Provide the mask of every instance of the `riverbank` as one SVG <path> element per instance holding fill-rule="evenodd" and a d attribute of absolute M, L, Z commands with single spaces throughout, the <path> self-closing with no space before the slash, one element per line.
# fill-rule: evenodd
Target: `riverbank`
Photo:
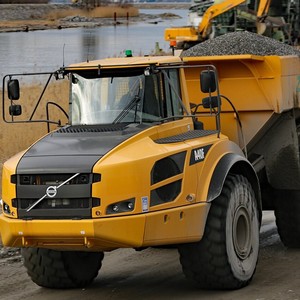
<path fill-rule="evenodd" d="M 115 25 L 129 24 L 137 22 L 158 22 L 153 19 L 160 19 L 181 18 L 177 15 L 172 13 L 167 13 L 168 9 L 179 8 L 177 9 L 188 8 L 188 4 L 162 4 L 155 5 L 141 4 L 122 6 L 108 6 L 98 7 L 92 10 L 87 10 L 76 5 L 56 4 L 0 4 L 0 32 L 30 31 L 35 30 L 60 29 L 68 28 L 85 27 L 116 26 Z M 166 13 L 161 15 L 141 14 L 138 9 L 151 9 L 166 9 Z"/>

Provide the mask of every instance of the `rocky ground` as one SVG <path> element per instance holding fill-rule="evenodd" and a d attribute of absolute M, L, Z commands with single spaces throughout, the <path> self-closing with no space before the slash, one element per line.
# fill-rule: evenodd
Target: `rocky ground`
<path fill-rule="evenodd" d="M 144 5 L 135 6 L 137 14 L 129 14 L 129 18 L 125 17 L 118 17 L 115 21 L 113 17 L 89 17 L 86 10 L 85 10 L 73 5 L 49 4 L 29 4 L 23 5 L 1 4 L 0 15 L 0 32 L 27 31 L 35 30 L 58 29 L 77 27 L 91 27 L 108 26 L 132 23 L 137 22 L 157 22 L 157 18 L 165 19 L 172 18 L 180 18 L 178 15 L 170 13 L 165 13 L 157 16 L 150 14 L 146 14 L 138 13 L 138 8 L 149 8 L 149 6 Z M 186 4 L 184 5 L 180 4 L 159 6 L 159 8 L 187 8 Z M 157 6 L 150 6 L 152 8 L 157 8 Z M 61 16 L 63 11 L 65 16 Z"/>
<path fill-rule="evenodd" d="M 20 249 L 19 248 L 3 247 L 1 245 L 1 240 L 0 242 L 0 260 L 4 260 L 4 259 L 8 262 L 12 262 L 19 261 L 21 260 L 20 251 Z"/>

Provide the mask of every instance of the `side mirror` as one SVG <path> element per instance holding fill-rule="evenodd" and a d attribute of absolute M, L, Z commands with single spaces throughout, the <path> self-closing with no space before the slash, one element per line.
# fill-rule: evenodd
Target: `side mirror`
<path fill-rule="evenodd" d="M 219 106 L 219 101 L 221 106 L 221 100 L 219 96 L 210 96 L 212 97 L 207 97 L 203 98 L 202 103 L 203 107 L 206 108 L 215 108 Z"/>
<path fill-rule="evenodd" d="M 201 91 L 204 93 L 211 93 L 216 91 L 216 79 L 215 72 L 212 70 L 204 70 L 206 71 L 202 71 L 200 75 L 200 81 Z"/>
<path fill-rule="evenodd" d="M 11 79 L 13 80 L 9 80 L 7 84 L 8 94 L 8 98 L 11 100 L 19 100 L 20 96 L 20 94 L 19 81 L 16 79 Z"/>
<path fill-rule="evenodd" d="M 21 105 L 11 105 L 9 108 L 9 114 L 12 116 L 20 116 L 22 113 L 22 109 Z"/>

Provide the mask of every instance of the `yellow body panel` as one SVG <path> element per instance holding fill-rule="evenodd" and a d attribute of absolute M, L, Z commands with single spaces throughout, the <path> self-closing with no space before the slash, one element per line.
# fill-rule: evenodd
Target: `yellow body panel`
<path fill-rule="evenodd" d="M 209 210 L 210 204 L 205 203 L 201 203 L 196 205 L 191 205 L 187 207 L 181 207 L 176 209 L 168 210 L 165 212 L 157 212 L 146 215 L 144 246 L 173 244 L 179 243 L 183 243 L 200 240 L 203 236 L 207 214 Z"/>
<path fill-rule="evenodd" d="M 156 143 L 155 140 L 161 138 L 186 132 L 190 130 L 192 125 L 190 118 L 184 119 L 152 127 L 128 139 L 113 149 L 95 164 L 93 172 L 101 174 L 101 181 L 93 183 L 92 190 L 92 196 L 101 199 L 101 206 L 92 208 L 92 220 L 16 220 L 3 215 L 0 219 L 0 225 L 3 243 L 8 246 L 21 247 L 42 247 L 60 249 L 84 249 L 88 251 L 103 250 L 109 250 L 122 247 L 140 247 L 156 245 L 191 242 L 199 241 L 203 234 L 210 204 L 205 201 L 210 180 L 209 176 L 201 175 L 203 167 L 206 163 L 217 162 L 220 157 L 216 157 L 230 150 L 230 143 L 224 135 L 220 138 L 215 134 L 179 143 L 163 144 Z M 167 156 L 182 152 L 186 152 L 184 172 L 151 185 L 150 178 L 151 170 L 156 161 Z M 177 180 L 182 180 L 181 191 L 174 201 L 158 205 L 149 206 L 149 211 L 143 213 L 142 198 L 146 196 L 150 199 L 150 191 Z M 215 144 L 219 144 L 220 151 L 215 155 L 215 151 L 208 152 L 207 159 L 200 163 L 189 165 L 192 148 Z M 121 213 L 117 215 L 110 215 L 106 213 L 107 207 L 113 203 L 131 198 L 136 198 L 135 210 L 129 213 Z M 12 206 L 11 199 L 15 198 L 14 184 L 7 181 L 5 190 L 11 192 L 3 195 L 3 200 Z M 15 172 L 14 167 L 19 159 L 13 159 L 4 165 L 5 178 L 9 178 Z"/>
<path fill-rule="evenodd" d="M 17 218 L 17 208 L 13 207 L 11 202 L 11 198 L 12 199 L 16 198 L 16 192 L 15 185 L 11 183 L 11 175 L 15 174 L 15 168 L 25 151 L 20 153 L 19 153 L 10 158 L 8 161 L 6 161 L 2 169 L 2 187 L 6 187 L 2 189 L 2 198 L 4 202 L 10 205 L 11 209 L 11 213 L 10 217 L 15 218 Z M 0 231 L 1 229 L 1 223 L 0 225 Z"/>

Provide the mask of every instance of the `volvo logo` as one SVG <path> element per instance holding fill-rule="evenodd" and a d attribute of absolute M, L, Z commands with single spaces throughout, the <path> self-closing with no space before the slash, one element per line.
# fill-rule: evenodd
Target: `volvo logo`
<path fill-rule="evenodd" d="M 46 191 L 46 195 L 50 198 L 52 198 L 56 196 L 57 192 L 57 187 L 55 186 L 49 186 Z"/>

